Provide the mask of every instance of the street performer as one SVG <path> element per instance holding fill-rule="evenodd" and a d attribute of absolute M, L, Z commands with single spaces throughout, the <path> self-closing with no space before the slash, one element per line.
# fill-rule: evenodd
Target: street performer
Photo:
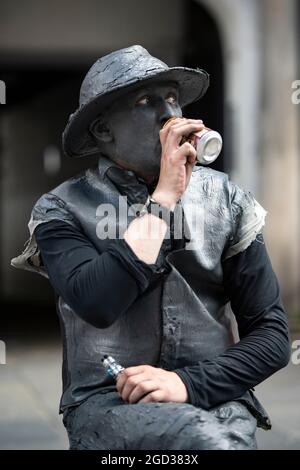
<path fill-rule="evenodd" d="M 183 117 L 182 108 L 202 97 L 209 86 L 209 76 L 204 70 L 168 66 L 140 46 L 132 46 L 111 53 L 97 60 L 88 72 L 81 86 L 79 108 L 70 117 L 63 135 L 63 149 L 72 158 L 97 155 L 97 164 L 42 195 L 34 205 L 29 223 L 30 238 L 24 252 L 12 261 L 13 266 L 34 271 L 48 278 L 55 292 L 57 312 L 60 318 L 63 346 L 63 391 L 60 408 L 70 441 L 70 449 L 149 450 L 185 449 L 256 449 L 256 427 L 271 428 L 268 415 L 253 393 L 253 388 L 287 364 L 290 356 L 289 330 L 277 279 L 272 267 L 262 233 L 266 212 L 253 195 L 230 180 L 228 175 L 197 163 L 196 150 L 186 137 L 205 128 L 203 121 Z M 103 355 L 111 356 L 124 367 L 116 382 L 106 372 L 101 362 Z"/>

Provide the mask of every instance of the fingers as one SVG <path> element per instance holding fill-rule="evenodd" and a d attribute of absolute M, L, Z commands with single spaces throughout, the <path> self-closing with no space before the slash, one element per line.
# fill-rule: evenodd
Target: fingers
<path fill-rule="evenodd" d="M 129 397 L 133 391 L 138 385 L 144 381 L 150 380 L 149 376 L 147 376 L 144 374 L 138 374 L 127 378 L 122 388 L 118 387 L 119 383 L 119 379 L 117 384 L 117 388 L 121 396 L 124 401 L 128 401 Z"/>
<path fill-rule="evenodd" d="M 144 374 L 140 374 L 129 377 L 123 387 L 119 392 L 122 398 L 126 402 L 131 403 L 135 403 L 146 394 L 155 390 L 159 389 L 158 381 L 156 381 Z"/>
<path fill-rule="evenodd" d="M 160 380 L 159 377 L 159 370 L 150 366 L 141 366 L 131 367 L 124 369 L 118 377 L 116 386 L 119 393 L 124 401 L 131 403 L 135 403 L 144 396 L 155 391 L 159 389 Z"/>
<path fill-rule="evenodd" d="M 186 135 L 186 136 L 193 132 L 200 131 L 205 127 L 202 120 L 195 120 L 182 118 L 178 118 L 170 121 L 160 132 L 160 136 L 161 144 L 164 145 L 168 139 L 170 144 L 178 146 L 183 136 Z"/>
<path fill-rule="evenodd" d="M 147 394 L 151 393 L 159 389 L 157 382 L 156 382 L 152 380 L 143 380 L 139 383 L 138 383 L 128 396 L 127 401 L 132 404 L 137 402 L 141 399 Z"/>
<path fill-rule="evenodd" d="M 186 142 L 180 146 L 176 153 L 182 157 L 183 158 L 187 158 L 187 163 L 192 165 L 196 162 L 197 154 L 196 150 L 195 149 L 189 142 Z"/>
<path fill-rule="evenodd" d="M 199 119 L 193 119 L 181 117 L 172 117 L 174 118 L 170 118 L 165 124 L 161 130 L 162 131 L 166 131 L 167 134 L 170 129 L 170 128 L 175 126 L 189 123 L 192 124 L 203 124 L 203 120 Z"/>
<path fill-rule="evenodd" d="M 168 401 L 172 400 L 172 392 L 175 400 L 179 400 L 174 390 L 178 388 L 176 383 L 174 388 L 174 373 L 165 371 L 165 370 L 145 365 L 124 369 L 117 380 L 117 389 L 123 400 L 129 404 L 138 403 L 143 403 L 163 401 Z M 185 401 L 185 396 L 179 398 L 181 401 Z M 175 375 L 178 381 L 178 378 L 176 374 Z"/>
<path fill-rule="evenodd" d="M 157 390 L 148 394 L 137 402 L 140 403 L 144 403 L 157 402 L 161 402 L 165 401 L 164 397 L 165 395 L 163 390 Z"/>
<path fill-rule="evenodd" d="M 184 118 L 173 118 L 175 119 L 171 119 L 160 131 L 160 140 L 162 145 L 164 145 L 168 137 L 171 127 L 173 126 L 181 120 L 181 121 L 186 119 Z"/>
<path fill-rule="evenodd" d="M 189 136 L 191 133 L 196 132 L 201 130 L 205 127 L 203 124 L 199 123 L 180 123 L 180 124 L 172 126 L 169 131 L 168 138 L 168 142 L 170 146 L 179 146 L 183 136 Z"/>
<path fill-rule="evenodd" d="M 145 370 L 145 366 L 132 366 L 134 367 L 129 367 L 124 369 L 120 375 L 118 376 L 117 383 L 117 388 L 119 392 L 122 392 L 124 386 L 126 382 L 129 377 L 143 373 Z"/>
<path fill-rule="evenodd" d="M 141 379 L 147 378 L 149 379 L 151 375 L 151 367 L 144 365 L 139 366 L 135 366 L 126 368 L 119 375 L 117 380 L 116 387 L 119 393 L 123 396 L 124 388 L 126 386 L 125 393 L 125 398 L 127 398 L 129 392 L 132 388 L 134 386 L 141 381 Z"/>

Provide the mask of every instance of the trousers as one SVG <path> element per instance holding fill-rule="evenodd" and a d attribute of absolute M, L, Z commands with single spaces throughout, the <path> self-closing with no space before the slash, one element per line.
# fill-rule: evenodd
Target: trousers
<path fill-rule="evenodd" d="M 63 417 L 63 423 L 67 431 L 71 450 L 230 450 L 257 449 L 255 433 L 257 426 L 257 421 L 243 404 L 235 401 L 231 401 L 207 411 L 187 403 L 160 402 L 126 404 L 115 390 L 107 393 L 98 393 L 88 398 L 82 403 L 65 411 Z"/>

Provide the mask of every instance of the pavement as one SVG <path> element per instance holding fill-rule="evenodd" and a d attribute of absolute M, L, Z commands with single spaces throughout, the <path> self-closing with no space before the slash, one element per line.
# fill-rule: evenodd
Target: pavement
<path fill-rule="evenodd" d="M 8 342 L 6 346 L 6 365 L 0 365 L 0 449 L 23 449 L 27 450 L 32 449 L 36 450 L 51 449 L 68 449 L 68 441 L 61 415 L 58 414 L 59 399 L 61 394 L 61 352 L 59 344 L 51 341 L 50 343 L 25 346 Z"/>
<path fill-rule="evenodd" d="M 50 340 L 36 341 L 30 343 L 14 340 L 8 340 L 6 346 L 6 364 L 0 366 L 0 449 L 68 449 L 68 439 L 58 409 L 61 392 L 61 347 L 58 337 Z M 273 426 L 271 431 L 258 430 L 257 435 L 259 449 L 300 449 L 300 365 L 290 365 L 274 375 L 256 388 L 256 395 L 261 401 L 270 415 Z"/>

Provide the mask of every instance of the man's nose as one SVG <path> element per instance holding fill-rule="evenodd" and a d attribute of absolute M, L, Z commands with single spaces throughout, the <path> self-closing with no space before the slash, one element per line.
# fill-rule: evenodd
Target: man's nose
<path fill-rule="evenodd" d="M 160 126 L 163 127 L 163 126 L 170 118 L 175 117 L 182 117 L 182 113 L 180 108 L 176 109 L 172 105 L 168 103 L 164 100 L 162 100 L 159 104 L 158 102 L 157 111 L 157 115 Z"/>

